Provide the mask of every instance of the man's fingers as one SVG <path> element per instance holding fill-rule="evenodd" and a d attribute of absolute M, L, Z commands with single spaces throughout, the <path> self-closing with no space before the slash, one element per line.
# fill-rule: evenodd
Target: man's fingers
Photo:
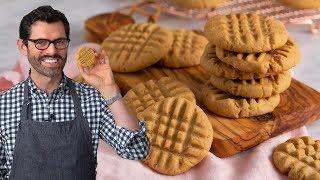
<path fill-rule="evenodd" d="M 104 64 L 105 62 L 105 60 L 103 56 L 101 56 L 99 60 L 100 65 L 101 64 Z"/>
<path fill-rule="evenodd" d="M 102 49 L 99 54 L 100 55 L 96 57 L 98 57 L 97 62 L 97 64 L 107 64 L 109 67 L 109 60 L 107 55 L 105 51 L 105 50 Z"/>
<path fill-rule="evenodd" d="M 83 72 L 83 67 L 82 67 L 79 65 L 77 65 L 78 69 L 81 75 Z"/>
<path fill-rule="evenodd" d="M 90 72 L 90 71 L 92 68 L 85 67 L 84 70 L 84 71 L 87 76 Z"/>
<path fill-rule="evenodd" d="M 88 68 L 83 67 L 79 66 L 79 71 L 81 75 L 87 75 L 89 72 Z"/>
<path fill-rule="evenodd" d="M 105 56 L 107 55 L 104 49 L 102 49 L 101 53 L 104 57 Z"/>
<path fill-rule="evenodd" d="M 105 50 L 103 49 L 101 53 L 103 55 L 104 59 L 104 64 L 105 64 L 110 67 L 109 57 L 108 56 Z"/>

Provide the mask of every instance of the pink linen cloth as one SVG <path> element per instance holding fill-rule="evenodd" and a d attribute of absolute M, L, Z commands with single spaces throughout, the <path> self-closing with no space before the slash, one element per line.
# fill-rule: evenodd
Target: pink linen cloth
<path fill-rule="evenodd" d="M 174 176 L 170 176 L 159 174 L 151 169 L 141 162 L 137 161 L 123 159 L 117 155 L 113 149 L 102 140 L 99 141 L 98 154 L 97 180 L 113 179 L 114 180 L 122 179 L 139 180 L 149 179 L 156 180 L 236 180 L 276 180 L 287 179 L 287 176 L 281 175 L 273 165 L 272 160 L 272 153 L 274 148 L 279 144 L 293 137 L 303 136 L 308 134 L 305 126 L 302 127 L 294 130 L 270 139 L 253 148 L 250 149 L 243 152 L 227 158 L 220 158 L 209 152 L 208 156 L 206 157 L 198 164 L 185 173 Z"/>
<path fill-rule="evenodd" d="M 185 173 L 175 176 L 168 176 L 160 174 L 147 167 L 146 165 L 139 161 L 127 160 L 118 156 L 112 148 L 100 139 L 99 144 L 97 157 L 98 161 L 97 174 L 97 180 L 112 179 L 155 179 L 159 180 L 166 179 L 178 179 L 189 180 L 193 179 L 197 180 L 202 179 L 204 180 L 209 179 L 221 179 L 225 180 L 230 179 L 244 180 L 253 179 L 269 179 L 267 180 L 287 179 L 287 177 L 280 174 L 273 165 L 272 160 L 272 153 L 274 148 L 279 144 L 293 137 L 309 135 L 304 125 L 303 127 L 297 129 L 270 139 L 251 149 L 227 158 L 220 158 L 211 153 L 198 164 Z M 26 57 L 20 56 L 13 69 L 0 74 L 0 93 L 6 90 L 27 78 L 30 66 Z M 68 56 L 64 72 L 68 77 L 73 78 L 79 74 L 78 70 L 75 63 L 74 58 L 75 53 L 80 46 L 79 46 L 69 51 L 71 52 Z M 84 44 L 84 46 L 95 48 L 98 52 L 100 49 L 99 44 L 89 43 Z"/>

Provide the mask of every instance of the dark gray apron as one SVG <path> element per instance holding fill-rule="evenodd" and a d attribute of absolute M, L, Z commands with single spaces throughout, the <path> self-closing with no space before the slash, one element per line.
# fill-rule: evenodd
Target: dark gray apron
<path fill-rule="evenodd" d="M 59 122 L 37 122 L 31 120 L 31 112 L 29 96 L 29 89 L 27 81 L 25 81 L 24 88 L 24 102 L 21 114 L 21 118 L 16 140 L 13 157 L 13 162 L 9 180 L 94 180 L 96 175 L 96 162 L 93 153 L 93 149 L 91 141 L 91 132 L 87 121 L 84 117 L 81 110 L 80 100 L 76 93 L 74 83 L 67 77 L 67 84 L 70 89 L 75 108 L 76 117 L 73 121 Z"/>

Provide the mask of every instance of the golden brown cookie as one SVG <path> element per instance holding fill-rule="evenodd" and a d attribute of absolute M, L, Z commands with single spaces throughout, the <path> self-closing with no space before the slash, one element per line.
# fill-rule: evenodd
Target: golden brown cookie
<path fill-rule="evenodd" d="M 94 50 L 90 48 L 83 46 L 79 48 L 75 55 L 75 60 L 76 58 L 77 64 L 78 64 L 82 67 L 91 67 L 95 64 L 96 56 Z"/>
<path fill-rule="evenodd" d="M 228 64 L 241 71 L 253 73 L 262 73 L 260 74 L 269 73 L 276 73 L 286 71 L 293 67 L 299 62 L 300 58 L 300 53 L 299 49 L 297 45 L 292 38 L 289 38 L 285 45 L 277 49 L 266 52 L 258 53 L 238 53 L 224 50 L 216 46 L 216 53 L 219 59 L 224 62 Z"/>
<path fill-rule="evenodd" d="M 125 25 L 135 23 L 134 19 L 130 16 L 124 14 L 118 13 L 106 13 L 102 14 L 99 14 L 89 18 L 85 21 L 85 31 L 86 29 L 85 35 L 85 39 L 89 42 L 94 42 L 100 44 L 105 38 L 109 36 L 110 33 L 114 31 L 120 27 Z"/>
<path fill-rule="evenodd" d="M 320 180 L 320 140 L 315 140 L 309 136 L 305 136 L 303 137 L 298 137 L 290 139 L 283 143 L 282 143 L 276 147 L 273 153 L 273 162 L 277 169 L 282 173 L 288 175 L 290 179 L 316 180 Z"/>
<path fill-rule="evenodd" d="M 208 81 L 202 89 L 202 101 L 205 106 L 211 111 L 219 115 L 231 118 L 240 118 L 247 117 L 256 116 L 268 113 L 273 111 L 278 105 L 280 101 L 280 96 L 279 94 L 266 98 L 257 99 L 251 98 L 245 98 L 238 96 L 234 96 L 216 88 Z"/>
<path fill-rule="evenodd" d="M 210 81 L 213 86 L 224 91 L 236 96 L 240 96 L 250 98 L 264 98 L 272 96 L 280 93 L 284 91 L 288 88 L 289 88 L 291 81 L 291 77 L 288 71 L 277 75 L 270 76 L 258 79 L 246 80 L 242 80 L 234 79 L 236 80 L 231 80 L 224 78 L 211 75 Z"/>
<path fill-rule="evenodd" d="M 151 106 L 137 116 L 139 119 L 143 119 L 146 123 L 146 132 L 150 145 L 150 150 L 148 156 L 143 161 L 151 168 L 160 173 L 170 175 L 176 175 L 187 171 L 192 167 L 199 163 L 208 153 L 213 139 L 213 131 L 212 126 L 203 110 L 195 104 L 183 98 L 176 98 L 170 97 L 162 100 Z"/>
<path fill-rule="evenodd" d="M 294 8 L 301 9 L 305 9 L 320 8 L 320 0 L 282 0 L 282 1 L 284 4 Z"/>
<path fill-rule="evenodd" d="M 179 7 L 190 9 L 196 9 L 211 8 L 215 7 L 227 1 L 228 0 L 174 0 L 174 3 Z"/>
<path fill-rule="evenodd" d="M 88 32 L 90 31 L 85 31 L 84 34 L 84 38 L 87 42 L 91 42 L 99 44 L 101 43 L 101 41 L 97 36 L 92 33 Z"/>
<path fill-rule="evenodd" d="M 173 42 L 171 48 L 166 56 L 160 61 L 158 63 L 163 66 L 168 67 L 175 68 L 186 67 L 195 66 L 200 64 L 200 58 L 208 41 L 207 40 L 204 36 L 199 35 L 190 30 L 187 30 L 182 29 L 178 30 L 174 30 L 172 31 L 173 35 Z"/>
<path fill-rule="evenodd" d="M 205 38 L 204 31 L 203 30 L 197 29 L 192 29 L 192 31 L 198 35 L 204 36 Z"/>
<path fill-rule="evenodd" d="M 208 20 L 204 28 L 204 32 L 209 41 L 213 42 L 217 46 L 225 50 L 242 53 L 246 53 L 263 52 L 278 48 L 282 46 L 286 43 L 288 38 L 288 34 L 286 29 L 284 25 L 280 22 L 276 20 L 271 17 L 266 17 L 260 16 L 254 13 L 252 13 L 244 14 L 246 13 L 234 14 L 233 13 L 228 15 L 217 15 Z"/>
<path fill-rule="evenodd" d="M 256 79 L 268 76 L 278 74 L 276 73 L 269 73 L 263 74 L 253 73 L 249 73 L 241 71 L 219 60 L 219 59 L 216 55 L 216 47 L 213 43 L 209 42 L 207 45 L 203 54 L 200 61 L 201 66 L 207 71 L 212 74 L 219 77 L 223 77 L 229 79 L 242 79 L 240 80 Z"/>
<path fill-rule="evenodd" d="M 146 109 L 146 108 L 167 97 L 176 97 L 185 98 L 193 103 L 197 103 L 195 97 L 192 91 L 184 84 L 177 80 L 173 79 L 169 77 L 163 77 L 157 81 L 151 80 L 137 84 L 137 85 L 127 92 L 123 99 L 126 100 L 125 101 L 133 111 L 133 112 L 137 114 L 141 112 Z"/>
<path fill-rule="evenodd" d="M 102 48 L 106 51 L 109 56 L 110 61 L 110 65 L 113 71 L 118 72 L 132 72 L 140 70 L 154 64 L 166 55 L 171 47 L 173 41 L 173 37 L 172 32 L 159 26 L 155 24 L 149 23 L 145 23 L 141 24 L 132 24 L 124 26 L 113 32 L 112 32 L 108 38 L 106 38 L 102 44 Z"/>

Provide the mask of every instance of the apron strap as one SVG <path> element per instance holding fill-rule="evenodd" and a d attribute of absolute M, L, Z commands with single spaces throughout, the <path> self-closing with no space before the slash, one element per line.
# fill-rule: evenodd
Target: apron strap
<path fill-rule="evenodd" d="M 76 92 L 75 84 L 72 82 L 70 78 L 66 77 L 67 79 L 67 84 L 70 89 L 70 92 L 74 103 L 75 113 L 76 111 L 76 116 L 80 118 L 83 118 L 83 115 L 81 106 L 79 97 Z"/>
<path fill-rule="evenodd" d="M 30 79 L 30 76 L 24 83 L 24 99 L 22 108 L 21 113 L 21 120 L 28 120 L 30 116 L 30 111 L 29 113 L 30 107 L 29 91 L 29 87 L 28 83 Z"/>

